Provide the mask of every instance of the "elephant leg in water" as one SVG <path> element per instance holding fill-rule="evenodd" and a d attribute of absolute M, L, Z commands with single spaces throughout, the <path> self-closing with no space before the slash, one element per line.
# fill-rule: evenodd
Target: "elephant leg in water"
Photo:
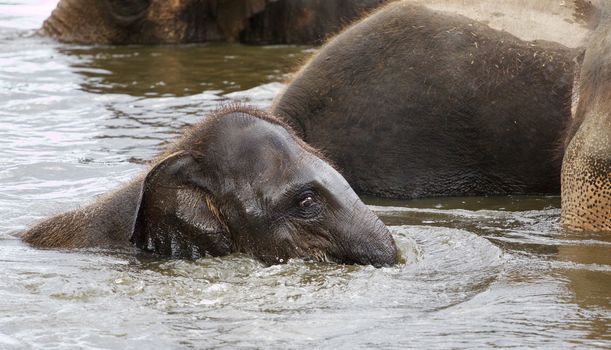
<path fill-rule="evenodd" d="M 611 4 L 605 13 L 601 14 L 600 24 L 590 39 L 584 55 L 581 70 L 576 81 L 574 91 L 574 101 L 576 105 L 574 109 L 573 124 L 567 137 L 568 146 L 565 153 L 562 168 L 562 199 L 561 220 L 563 225 L 574 230 L 582 230 L 611 232 Z"/>
<path fill-rule="evenodd" d="M 250 254 L 269 264 L 284 262 L 291 258 L 298 258 L 345 263 L 370 264 L 376 266 L 391 265 L 398 262 L 398 252 L 390 232 L 374 213 L 363 203 L 341 175 L 314 149 L 302 141 L 280 120 L 264 112 L 242 107 L 230 107 L 213 114 L 195 126 L 155 161 L 151 169 L 125 187 L 86 207 L 45 220 L 21 235 L 25 241 L 37 247 L 61 248 L 130 246 L 130 241 L 139 248 L 160 254 L 178 257 L 220 256 L 236 252 Z"/>

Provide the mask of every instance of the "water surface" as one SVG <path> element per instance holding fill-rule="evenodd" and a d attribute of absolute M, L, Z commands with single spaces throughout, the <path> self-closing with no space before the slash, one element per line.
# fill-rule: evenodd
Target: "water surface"
<path fill-rule="evenodd" d="M 191 261 L 158 259 L 132 251 L 117 252 L 98 250 L 72 251 L 36 250 L 23 244 L 13 235 L 46 216 L 83 205 L 135 176 L 155 154 L 183 130 L 223 104 L 241 101 L 267 107 L 292 70 L 313 51 L 306 47 L 248 47 L 237 45 L 213 45 L 104 47 L 64 45 L 31 34 L 52 7 L 52 1 L 0 2 L 0 349 L 21 349 L 46 347 L 61 349 L 88 348 L 140 349 L 147 348 L 409 348 L 611 348 L 611 238 L 605 235 L 566 232 L 559 227 L 559 197 L 444 198 L 410 201 L 366 200 L 388 225 L 407 260 L 405 265 L 383 269 L 292 261 L 285 265 L 266 267 L 249 257 L 240 255 Z"/>

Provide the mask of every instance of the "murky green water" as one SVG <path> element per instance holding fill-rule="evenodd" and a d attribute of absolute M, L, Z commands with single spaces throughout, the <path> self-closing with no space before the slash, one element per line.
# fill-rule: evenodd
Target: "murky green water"
<path fill-rule="evenodd" d="M 248 257 L 238 256 L 190 261 L 153 259 L 130 252 L 35 250 L 21 243 L 13 235 L 43 217 L 78 206 L 132 178 L 165 143 L 220 104 L 241 100 L 265 107 L 282 87 L 287 74 L 312 51 L 307 48 L 206 45 L 150 47 L 93 47 L 64 45 L 30 35 L 52 7 L 52 1 L 0 2 L 0 349 L 53 348 L 270 348 L 526 348 L 611 348 L 611 236 L 564 232 L 559 226 L 558 197 L 449 198 L 412 201 L 366 200 L 390 227 L 408 260 L 407 265 L 383 269 L 292 261 L 286 265 L 267 267 Z"/>

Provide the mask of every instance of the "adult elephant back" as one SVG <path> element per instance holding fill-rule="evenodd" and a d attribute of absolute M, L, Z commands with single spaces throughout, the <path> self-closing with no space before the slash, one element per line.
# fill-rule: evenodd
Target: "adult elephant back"
<path fill-rule="evenodd" d="M 433 10 L 404 1 L 391 4 L 351 27 L 326 44 L 299 72 L 283 93 L 275 100 L 272 111 L 290 121 L 308 142 L 324 150 L 339 167 L 353 187 L 360 193 L 392 198 L 529 193 L 559 193 L 562 135 L 570 117 L 570 101 L 575 51 L 558 44 L 541 41 L 525 41 L 466 17 Z"/>

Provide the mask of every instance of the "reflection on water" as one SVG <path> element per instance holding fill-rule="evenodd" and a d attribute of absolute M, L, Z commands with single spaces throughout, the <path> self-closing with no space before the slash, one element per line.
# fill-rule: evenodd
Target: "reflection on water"
<path fill-rule="evenodd" d="M 60 53 L 78 58 L 72 66 L 74 71 L 86 77 L 81 87 L 84 91 L 96 93 L 115 93 L 136 96 L 180 96 L 191 95 L 207 91 L 219 91 L 228 92 L 246 90 L 256 87 L 266 82 L 286 81 L 288 72 L 293 71 L 309 52 L 305 47 L 293 47 L 271 46 L 254 49 L 244 45 L 207 44 L 205 45 L 109 47 L 73 47 L 59 49 Z"/>
<path fill-rule="evenodd" d="M 12 11 L 10 19 L 0 12 L 0 258 L 0 349 L 55 348 L 233 348 L 237 347 L 282 348 L 292 347 L 363 348 L 607 348 L 611 347 L 611 236 L 568 232 L 559 227 L 558 197 L 515 196 L 509 197 L 443 198 L 408 201 L 365 199 L 390 228 L 408 263 L 384 269 L 293 261 L 285 265 L 266 267 L 244 255 L 193 261 L 167 260 L 133 252 L 35 250 L 22 244 L 13 234 L 47 215 L 78 206 L 134 177 L 147 161 L 186 126 L 194 123 L 221 104 L 237 100 L 267 106 L 291 67 L 310 53 L 308 49 L 291 47 L 271 48 L 214 45 L 174 47 L 88 47 L 63 45 L 23 34 Z"/>

